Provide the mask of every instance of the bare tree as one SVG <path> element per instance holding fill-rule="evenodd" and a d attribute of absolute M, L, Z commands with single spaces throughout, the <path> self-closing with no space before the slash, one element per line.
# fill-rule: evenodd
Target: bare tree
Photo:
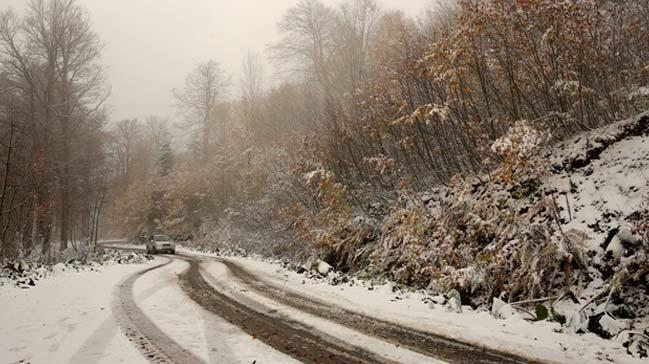
<path fill-rule="evenodd" d="M 156 116 L 148 116 L 145 121 L 147 128 L 155 148 L 158 149 L 162 144 L 171 142 L 172 137 L 169 128 L 170 123 L 168 119 L 161 118 Z"/>
<path fill-rule="evenodd" d="M 261 116 L 260 103 L 263 89 L 264 77 L 264 69 L 258 53 L 249 50 L 243 59 L 242 64 L 243 69 L 240 81 L 241 87 L 241 111 L 243 123 L 247 129 L 252 135 L 256 145 L 263 145 L 263 141 L 255 131 L 260 129 L 255 127 L 260 123 Z"/>
<path fill-rule="evenodd" d="M 184 87 L 179 90 L 172 90 L 177 102 L 176 107 L 183 113 L 189 124 L 198 134 L 197 142 L 201 151 L 203 160 L 208 160 L 210 153 L 210 139 L 218 121 L 219 105 L 227 98 L 231 81 L 216 61 L 210 61 L 209 62 L 197 65 L 195 69 L 186 77 Z"/>
<path fill-rule="evenodd" d="M 120 179 L 124 186 L 127 186 L 130 182 L 131 177 L 135 146 L 141 136 L 137 119 L 127 119 L 117 123 L 114 133 L 114 150 L 116 163 L 115 170 L 116 177 Z"/>
<path fill-rule="evenodd" d="M 46 206 L 56 205 L 57 212 L 60 249 L 67 249 L 71 231 L 75 225 L 72 221 L 76 195 L 79 190 L 77 174 L 81 171 L 78 164 L 80 160 L 77 156 L 79 136 L 99 130 L 104 120 L 103 105 L 109 93 L 99 61 L 102 45 L 97 36 L 91 29 L 87 12 L 73 0 L 30 0 L 25 17 L 21 19 L 10 10 L 0 15 L 0 61 L 12 87 L 25 103 L 26 126 L 29 130 L 35 155 L 45 167 L 53 171 L 53 175 L 41 176 L 46 180 L 55 179 L 55 183 L 47 182 L 37 190 L 37 206 L 43 206 L 39 224 L 42 231 L 43 253 L 49 253 L 51 214 Z M 53 203 L 52 189 L 58 199 Z"/>
<path fill-rule="evenodd" d="M 288 10 L 279 24 L 279 28 L 282 38 L 279 42 L 270 49 L 275 59 L 284 65 L 288 65 L 289 70 L 317 80 L 324 89 L 326 93 L 331 94 L 334 90 L 334 85 L 331 79 L 330 70 L 330 65 L 334 58 L 336 47 L 335 31 L 336 17 L 335 11 L 318 0 L 300 0 L 296 6 Z"/>
<path fill-rule="evenodd" d="M 0 257 L 15 255 L 17 247 L 14 234 L 10 234 L 10 228 L 13 222 L 16 210 L 22 206 L 26 202 L 18 203 L 19 199 L 24 197 L 20 195 L 22 186 L 12 182 L 12 178 L 15 174 L 13 170 L 17 167 L 14 165 L 17 146 L 18 133 L 15 121 L 15 110 L 11 104 L 7 114 L 7 120 L 3 120 L 3 129 L 8 127 L 8 132 L 4 135 L 0 145 L 2 147 L 4 156 L 0 166 L 3 172 L 1 183 L 0 208 L 1 233 L 0 242 Z"/>
<path fill-rule="evenodd" d="M 243 70 L 240 82 L 242 91 L 242 98 L 250 100 L 255 100 L 262 94 L 264 79 L 264 69 L 258 52 L 248 50 L 248 51 L 243 59 L 242 64 Z"/>
<path fill-rule="evenodd" d="M 339 46 L 339 57 L 336 58 L 339 64 L 336 68 L 340 74 L 341 80 L 347 91 L 354 91 L 366 77 L 367 73 L 367 64 L 369 60 L 369 48 L 371 39 L 376 24 L 381 15 L 381 11 L 376 0 L 349 0 L 342 4 L 340 8 L 337 30 Z"/>

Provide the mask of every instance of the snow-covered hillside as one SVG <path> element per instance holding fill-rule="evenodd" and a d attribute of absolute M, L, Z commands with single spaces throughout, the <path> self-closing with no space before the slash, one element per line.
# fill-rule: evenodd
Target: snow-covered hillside
<path fill-rule="evenodd" d="M 649 228 L 649 112 L 633 118 L 581 134 L 551 147 L 526 147 L 525 156 L 519 149 L 514 151 L 514 161 L 506 159 L 502 166 L 488 175 L 456 179 L 447 187 L 436 188 L 424 193 L 402 196 L 384 217 L 357 216 L 338 233 L 341 242 L 324 251 L 322 258 L 333 265 L 367 277 L 384 277 L 401 285 L 427 289 L 432 293 L 458 297 L 462 304 L 491 309 L 494 305 L 509 302 L 519 314 L 531 320 L 549 320 L 561 323 L 561 331 L 569 333 L 592 333 L 622 342 L 631 355 L 646 356 L 649 330 Z M 523 144 L 528 136 L 512 135 L 509 144 Z"/>

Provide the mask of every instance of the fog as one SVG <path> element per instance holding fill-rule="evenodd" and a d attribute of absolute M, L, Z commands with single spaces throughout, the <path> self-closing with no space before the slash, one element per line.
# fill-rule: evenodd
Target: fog
<path fill-rule="evenodd" d="M 145 362 L 152 353 L 173 362 L 202 362 L 225 353 L 224 362 L 361 361 L 431 362 L 439 355 L 453 362 L 630 362 L 649 353 L 646 334 L 637 327 L 649 327 L 649 0 L 0 0 L 0 292 L 15 288 L 32 297 L 34 308 L 0 296 L 0 323 L 5 317 L 19 315 L 0 335 L 2 362 Z M 194 302 L 229 322 L 224 342 L 237 347 L 194 351 L 173 335 L 187 332 L 153 322 L 131 296 L 134 279 L 156 276 L 155 253 L 172 260 L 175 248 L 223 257 L 230 275 L 295 313 L 305 310 L 255 283 L 255 272 L 287 285 L 287 274 L 301 273 L 290 280 L 301 288 L 307 279 L 329 286 L 354 278 L 400 288 L 395 297 L 378 292 L 378 309 L 404 292 L 425 289 L 430 294 L 402 304 L 417 303 L 434 315 L 447 309 L 466 339 L 475 342 L 490 319 L 481 315 L 473 327 L 459 316 L 483 310 L 493 313 L 493 331 L 501 327 L 504 318 L 530 321 L 518 333 L 501 335 L 467 349 L 439 352 L 433 336 L 412 342 L 412 319 L 402 325 L 403 334 L 380 335 L 383 321 L 367 318 L 342 338 L 338 332 L 315 335 L 341 308 L 320 306 L 297 326 L 277 315 L 249 315 L 264 304 L 244 293 L 227 311 L 216 311 L 226 293 L 205 281 L 211 273 L 197 255 L 177 280 L 167 271 L 149 281 L 179 297 L 147 297 L 149 311 L 166 306 L 153 301 Z M 50 325 L 36 332 L 29 322 L 54 322 L 61 305 L 78 305 L 83 289 L 55 298 L 59 286 L 73 288 L 87 279 L 112 287 L 115 316 L 78 317 L 87 328 L 73 335 L 77 341 L 52 351 L 46 345 L 41 359 L 34 352 L 43 336 L 58 340 Z M 126 342 L 130 331 L 148 339 L 133 341 L 133 361 L 108 346 Z M 109 318 L 119 324 L 105 340 L 94 340 Z M 145 264 L 116 275 L 117 264 Z M 274 354 L 258 354 L 249 335 Z M 534 333 L 536 348 L 516 339 Z M 350 314 L 334 323 L 346 325 L 359 315 Z M 113 244 L 123 242 L 129 252 L 115 253 Z M 353 303 L 353 296 L 338 298 L 334 305 Z M 48 272 L 55 272 L 57 286 L 47 285 Z M 25 324 L 19 314 L 39 312 Z M 193 341 L 192 347 L 200 349 L 214 343 Z M 378 333 L 370 346 L 363 333 Z M 414 350 L 410 358 L 401 354 L 403 348 Z M 478 334 L 472 338 L 463 334 L 475 328 Z M 432 295 L 446 295 L 437 305 Z"/>
<path fill-rule="evenodd" d="M 232 75 L 236 85 L 241 68 L 241 60 L 248 49 L 263 52 L 267 46 L 277 40 L 277 23 L 288 8 L 294 5 L 298 0 L 188 0 L 82 0 L 78 2 L 89 10 L 94 29 L 105 43 L 102 61 L 106 68 L 112 89 L 109 105 L 110 119 L 114 121 L 134 117 L 142 118 L 148 115 L 175 116 L 171 89 L 182 86 L 185 75 L 198 63 L 212 59 L 222 64 L 226 71 Z M 399 9 L 414 17 L 432 0 L 380 0 L 384 8 Z M 28 1 L 23 0 L 0 0 L 0 8 L 11 6 L 19 12 Z M 327 5 L 338 5 L 339 0 L 324 0 Z M 235 93 L 238 87 L 233 87 Z"/>

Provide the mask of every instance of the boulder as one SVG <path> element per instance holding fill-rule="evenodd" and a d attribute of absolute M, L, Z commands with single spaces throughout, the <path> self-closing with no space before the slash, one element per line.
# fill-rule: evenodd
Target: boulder
<path fill-rule="evenodd" d="M 491 312 L 493 316 L 498 318 L 505 319 L 516 318 L 520 318 L 516 310 L 511 305 L 500 299 L 494 297 Z"/>
<path fill-rule="evenodd" d="M 448 311 L 459 313 L 462 313 L 461 295 L 458 290 L 452 289 L 454 290 L 449 291 L 446 296 L 447 296 L 448 300 L 446 304 L 446 307 Z"/>
<path fill-rule="evenodd" d="M 325 277 L 333 270 L 333 267 L 327 263 L 321 260 L 317 262 L 316 269 L 319 274 Z"/>

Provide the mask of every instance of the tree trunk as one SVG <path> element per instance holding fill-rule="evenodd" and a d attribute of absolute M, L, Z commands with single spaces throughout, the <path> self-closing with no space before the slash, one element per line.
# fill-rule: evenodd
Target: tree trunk
<path fill-rule="evenodd" d="M 62 141 L 61 139 L 62 149 L 61 162 L 63 165 L 60 171 L 60 175 L 59 179 L 60 183 L 60 214 L 59 218 L 60 236 L 60 241 L 59 250 L 62 251 L 68 248 L 70 229 L 70 209 L 72 181 L 70 169 L 71 158 L 70 157 L 70 139 L 68 126 L 69 122 L 67 117 L 61 121 L 62 135 Z"/>

